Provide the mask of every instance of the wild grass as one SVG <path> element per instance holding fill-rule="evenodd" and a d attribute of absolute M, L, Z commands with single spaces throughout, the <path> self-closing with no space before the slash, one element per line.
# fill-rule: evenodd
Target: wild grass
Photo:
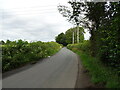
<path fill-rule="evenodd" d="M 73 48 L 72 51 L 73 51 L 79 55 L 81 60 L 82 60 L 82 63 L 85 68 L 89 71 L 89 75 L 91 76 L 91 80 L 94 84 L 104 86 L 102 87 L 109 88 L 120 88 L 120 78 L 114 69 L 110 67 L 106 66 L 97 58 L 91 56 L 84 52 L 80 51 L 77 49 Z"/>

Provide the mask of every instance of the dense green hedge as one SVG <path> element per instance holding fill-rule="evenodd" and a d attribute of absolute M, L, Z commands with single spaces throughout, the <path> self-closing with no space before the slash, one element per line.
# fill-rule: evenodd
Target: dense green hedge
<path fill-rule="evenodd" d="M 55 42 L 40 42 L 42 41 L 28 43 L 27 41 L 17 40 L 19 41 L 8 41 L 2 45 L 2 68 L 3 72 L 14 69 L 15 68 L 19 67 L 26 64 L 30 62 L 35 62 L 42 58 L 50 56 L 54 54 L 58 51 L 59 51 L 62 46 L 59 44 Z"/>
<path fill-rule="evenodd" d="M 84 41 L 83 43 L 75 44 L 71 44 L 67 45 L 67 48 L 73 51 L 79 55 L 80 55 L 80 57 L 82 61 L 83 66 L 87 69 L 91 77 L 91 81 L 99 86 L 102 85 L 102 87 L 111 88 L 120 88 L 120 71 L 119 67 L 114 68 L 109 66 L 102 62 L 101 58 L 102 60 L 102 58 L 99 57 L 101 56 L 94 57 L 90 54 L 92 54 L 91 50 L 90 46 L 91 48 L 91 45 L 89 41 Z M 116 63 L 116 65 L 119 65 L 120 63 Z M 109 56 L 105 56 L 103 57 L 107 57 Z M 110 63 L 109 60 L 108 63 Z M 113 60 L 114 62 L 114 57 Z M 112 60 L 111 61 L 113 64 Z M 117 58 L 116 60 L 118 60 Z M 109 49 L 108 50 L 109 52 Z"/>
<path fill-rule="evenodd" d="M 113 47 L 113 44 L 115 45 L 115 43 L 114 43 L 110 44 L 105 46 L 105 45 L 98 46 L 103 48 L 99 49 L 101 50 L 97 50 L 97 56 L 95 57 L 100 58 L 98 59 L 104 63 L 104 65 L 110 66 L 117 70 L 119 74 L 120 72 L 120 59 L 119 58 L 120 54 L 119 47 L 117 44 L 116 47 Z M 92 56 L 92 51 L 94 50 L 91 50 L 91 45 L 92 45 L 90 41 L 88 40 L 84 40 L 83 43 L 75 44 L 71 44 L 67 45 L 67 49 L 68 48 L 72 50 L 76 50 L 83 51 L 83 52 L 88 54 Z"/>
<path fill-rule="evenodd" d="M 90 44 L 89 40 L 85 40 L 81 43 L 77 44 L 68 44 L 67 47 L 68 48 L 72 50 L 72 49 L 76 49 L 81 50 L 87 53 L 90 53 Z"/>
<path fill-rule="evenodd" d="M 96 88 L 120 88 L 120 78 L 117 72 L 113 68 L 104 66 L 104 64 L 97 58 L 91 56 L 84 52 L 79 50 L 80 49 L 72 49 L 73 51 L 79 55 L 83 65 L 84 66 L 86 70 L 89 74 L 91 77 L 91 82 L 93 82 L 96 86 Z"/>

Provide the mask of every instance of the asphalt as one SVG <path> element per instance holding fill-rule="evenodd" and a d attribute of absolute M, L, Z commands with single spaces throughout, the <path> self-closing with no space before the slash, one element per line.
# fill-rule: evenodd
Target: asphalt
<path fill-rule="evenodd" d="M 14 74 L 8 75 L 7 77 L 3 78 L 2 83 L 3 88 L 74 88 L 76 83 L 78 71 L 78 58 L 76 54 L 64 47 L 56 54 L 48 58 L 43 59 L 42 62 L 39 62 L 32 66 L 29 66 L 29 68 L 21 70 L 20 73 L 18 68 L 17 72 L 16 74 L 14 70 Z M 7 73 L 8 74 L 11 72 Z"/>

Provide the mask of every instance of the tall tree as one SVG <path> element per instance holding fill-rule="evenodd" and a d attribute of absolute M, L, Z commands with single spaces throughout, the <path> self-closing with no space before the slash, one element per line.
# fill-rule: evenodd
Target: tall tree
<path fill-rule="evenodd" d="M 77 43 L 79 43 L 79 32 L 82 32 L 79 30 L 79 26 L 85 25 L 82 23 L 85 23 L 85 20 L 82 12 L 80 11 L 84 9 L 79 6 L 80 5 L 82 4 L 83 5 L 82 3 L 78 4 L 80 3 L 76 3 L 76 0 L 72 2 L 69 1 L 68 3 L 71 4 L 71 7 L 64 6 L 60 5 L 58 7 L 59 12 L 65 17 L 67 17 L 67 20 L 73 24 L 76 25 L 77 29 L 76 27 L 77 39 Z"/>
<path fill-rule="evenodd" d="M 69 3 L 72 9 L 70 9 L 66 6 L 60 6 L 60 8 L 59 10 L 63 16 L 68 17 L 69 20 L 72 21 L 78 22 L 83 26 L 89 28 L 90 33 L 91 35 L 90 39 L 91 45 L 91 54 L 94 56 L 100 55 L 99 56 L 101 60 L 110 64 L 113 66 L 118 67 L 120 68 L 120 58 L 119 60 L 120 52 L 120 33 L 120 24 L 119 26 L 120 20 L 120 1 L 118 2 L 82 2 L 75 0 L 71 0 L 73 1 L 69 1 Z M 81 18 L 82 17 L 79 15 L 85 16 Z"/>
<path fill-rule="evenodd" d="M 61 33 L 55 38 L 57 43 L 62 44 L 65 46 L 67 45 L 66 41 L 66 37 L 64 33 Z"/>
<path fill-rule="evenodd" d="M 77 27 L 73 28 L 71 28 L 66 31 L 64 35 L 64 33 L 61 33 L 55 38 L 57 43 L 63 44 L 65 46 L 68 44 L 72 44 L 73 38 L 73 31 L 74 33 L 74 43 L 77 43 L 77 34 L 76 29 Z M 84 29 L 81 27 L 79 27 L 80 32 L 79 33 L 79 39 L 80 43 L 83 42 L 84 38 Z"/>
<path fill-rule="evenodd" d="M 77 30 L 76 32 L 77 28 L 76 26 L 75 28 L 71 28 L 66 31 L 65 33 L 66 37 L 66 41 L 68 44 L 72 44 L 73 34 L 74 31 L 74 43 L 77 43 Z M 79 27 L 80 32 L 79 33 L 79 39 L 80 43 L 82 43 L 84 39 L 84 29 L 81 27 Z"/>

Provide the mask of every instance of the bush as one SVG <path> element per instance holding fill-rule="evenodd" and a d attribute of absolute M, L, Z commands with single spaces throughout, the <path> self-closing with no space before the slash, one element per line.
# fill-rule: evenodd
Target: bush
<path fill-rule="evenodd" d="M 68 44 L 67 47 L 68 48 L 72 50 L 73 49 L 77 49 L 85 52 L 88 53 L 90 52 L 90 44 L 89 40 L 85 40 L 81 43 L 77 44 Z"/>
<path fill-rule="evenodd" d="M 26 64 L 30 62 L 35 62 L 42 58 L 53 55 L 54 54 L 59 51 L 62 46 L 59 44 L 55 42 L 41 42 L 41 41 L 29 43 L 26 41 L 19 40 L 17 41 L 9 41 L 9 40 L 5 43 L 3 44 L 5 45 L 1 45 L 2 49 L 2 68 L 3 72 L 14 69 L 15 68 L 19 67 Z"/>
<path fill-rule="evenodd" d="M 81 46 L 77 45 L 79 44 L 74 45 L 72 44 L 73 45 L 68 45 L 68 49 L 69 48 L 80 56 L 82 63 L 85 68 L 88 72 L 91 77 L 91 81 L 97 86 L 99 87 L 114 88 L 120 88 L 120 78 L 117 72 L 117 70 L 116 70 L 111 67 L 105 66 L 99 59 L 99 58 L 92 57 L 92 56 L 87 53 L 83 51 L 85 49 L 80 48 Z M 83 44 L 81 45 L 85 45 L 87 44 Z M 79 48 L 78 50 L 78 46 L 79 46 Z"/>

